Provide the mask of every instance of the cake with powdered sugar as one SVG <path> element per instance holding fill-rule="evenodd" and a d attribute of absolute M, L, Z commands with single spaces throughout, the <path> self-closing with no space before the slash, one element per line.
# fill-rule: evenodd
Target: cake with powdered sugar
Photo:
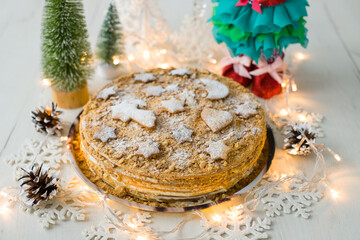
<path fill-rule="evenodd" d="M 158 205 L 183 202 L 205 201 L 219 196 L 243 181 L 254 178 L 253 172 L 265 166 L 258 161 L 266 139 L 266 127 L 264 110 L 256 98 L 246 89 L 236 82 L 209 72 L 186 68 L 166 69 L 156 69 L 143 73 L 137 73 L 115 80 L 96 93 L 84 108 L 80 121 L 79 134 L 79 147 L 83 155 L 83 163 L 90 171 L 96 181 L 100 180 L 105 183 L 111 193 L 118 196 L 127 196 L 138 199 L 149 205 Z"/>

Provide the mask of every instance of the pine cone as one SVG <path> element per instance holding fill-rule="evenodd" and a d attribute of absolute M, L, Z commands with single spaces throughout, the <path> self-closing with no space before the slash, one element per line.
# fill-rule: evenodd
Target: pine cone
<path fill-rule="evenodd" d="M 51 109 L 48 105 L 46 108 L 42 107 L 38 108 L 37 107 L 35 111 L 32 111 L 32 121 L 35 125 L 35 127 L 38 132 L 45 133 L 49 133 L 52 135 L 61 135 L 61 131 L 63 127 L 60 119 L 59 116 L 62 112 L 56 110 L 57 106 L 56 104 L 52 102 L 51 107 Z"/>
<path fill-rule="evenodd" d="M 293 124 L 289 126 L 289 130 L 285 132 L 284 146 L 284 150 L 287 150 L 288 153 L 294 155 L 306 155 L 310 153 L 311 152 L 311 148 L 310 143 L 311 143 L 311 144 L 315 142 L 316 137 L 316 133 L 312 130 L 311 126 L 306 123 L 300 123 L 297 121 L 293 126 Z M 302 134 L 303 132 L 306 137 L 306 138 L 304 138 Z M 309 143 L 306 139 L 307 137 L 307 139 L 311 142 Z"/>
<path fill-rule="evenodd" d="M 17 180 L 21 182 L 22 194 L 21 194 L 24 198 L 24 202 L 28 205 L 35 205 L 42 201 L 45 201 L 52 198 L 57 193 L 58 185 L 58 181 L 57 176 L 59 173 L 59 171 L 53 175 L 49 175 L 49 168 L 45 168 L 42 163 L 39 168 L 33 165 L 30 171 L 25 171 L 27 170 L 21 169 L 26 173 Z"/>

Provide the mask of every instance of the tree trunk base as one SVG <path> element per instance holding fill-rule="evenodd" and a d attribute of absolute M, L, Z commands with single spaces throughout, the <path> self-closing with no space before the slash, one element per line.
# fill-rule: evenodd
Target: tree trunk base
<path fill-rule="evenodd" d="M 51 87 L 52 91 L 52 96 L 53 100 L 60 108 L 67 109 L 73 109 L 81 107 L 87 103 L 89 99 L 88 89 L 87 86 L 86 86 L 81 89 L 76 91 L 70 92 L 62 92 L 58 91 Z"/>

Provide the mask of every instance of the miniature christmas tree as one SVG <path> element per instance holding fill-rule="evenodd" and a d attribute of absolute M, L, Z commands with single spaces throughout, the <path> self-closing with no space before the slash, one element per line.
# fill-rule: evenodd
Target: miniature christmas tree
<path fill-rule="evenodd" d="M 118 56 L 123 54 L 123 48 L 121 27 L 119 17 L 117 12 L 116 7 L 112 2 L 110 5 L 102 26 L 98 39 L 97 47 L 98 49 L 96 53 L 97 56 L 102 62 L 112 66 L 118 65 L 119 64 L 118 60 Z"/>
<path fill-rule="evenodd" d="M 53 90 L 60 92 L 68 92 L 77 91 L 86 87 L 86 79 L 90 76 L 91 72 L 90 60 L 91 58 L 90 44 L 87 40 L 88 34 L 86 27 L 82 1 L 78 0 L 46 0 L 44 10 L 42 33 L 42 64 L 45 77 L 51 79 Z"/>

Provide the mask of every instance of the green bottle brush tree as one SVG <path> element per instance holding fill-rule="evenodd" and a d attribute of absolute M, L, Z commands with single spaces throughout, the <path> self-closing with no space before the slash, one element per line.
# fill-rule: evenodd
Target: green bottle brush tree
<path fill-rule="evenodd" d="M 87 40 L 88 36 L 84 14 L 83 5 L 80 0 L 46 0 L 45 3 L 42 27 L 42 64 L 44 76 L 51 80 L 54 101 L 62 108 L 76 108 L 85 104 L 88 100 L 87 79 L 92 74 L 91 61 L 92 53 L 91 55 L 90 44 Z"/>

